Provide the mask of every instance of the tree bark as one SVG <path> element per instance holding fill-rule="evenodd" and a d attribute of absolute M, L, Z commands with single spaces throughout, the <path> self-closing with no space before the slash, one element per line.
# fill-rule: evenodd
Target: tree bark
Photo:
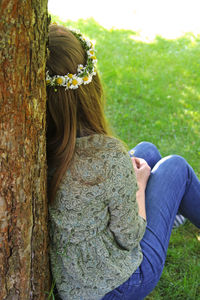
<path fill-rule="evenodd" d="M 1 49 L 0 58 L 0 186 L 0 300 L 22 300 L 35 299 L 40 300 L 48 298 L 44 292 L 49 290 L 49 277 L 47 219 L 46 176 L 46 145 L 45 136 L 46 106 L 45 75 L 46 47 L 48 23 L 47 6 L 47 0 L 0 0 L 1 17 L 0 30 L 1 35 L 0 40 Z"/>

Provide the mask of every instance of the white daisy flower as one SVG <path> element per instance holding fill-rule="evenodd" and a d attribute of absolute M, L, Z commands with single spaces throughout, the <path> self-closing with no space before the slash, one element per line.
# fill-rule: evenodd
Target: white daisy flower
<path fill-rule="evenodd" d="M 96 74 L 96 70 L 95 72 L 94 68 L 91 74 L 91 76 L 97 75 Z"/>
<path fill-rule="evenodd" d="M 81 85 L 83 82 L 82 78 L 76 77 L 78 76 L 73 76 L 73 79 L 71 80 L 69 88 L 72 89 L 77 89 L 79 85 Z"/>
<path fill-rule="evenodd" d="M 134 150 L 130 150 L 129 153 L 132 157 L 133 156 L 135 151 Z"/>
<path fill-rule="evenodd" d="M 51 78 L 49 74 L 49 71 L 47 71 L 46 74 L 46 83 L 47 85 L 51 85 Z"/>
<path fill-rule="evenodd" d="M 97 63 L 97 61 L 96 56 L 92 56 L 91 59 L 93 60 L 93 64 L 96 65 Z"/>
<path fill-rule="evenodd" d="M 91 48 L 91 46 L 92 46 L 90 41 L 87 37 L 83 36 L 82 39 L 83 43 L 84 41 L 88 47 Z"/>
<path fill-rule="evenodd" d="M 96 56 L 95 55 L 95 53 L 94 48 L 93 50 L 92 48 L 88 50 L 87 53 L 88 57 Z"/>
<path fill-rule="evenodd" d="M 78 73 L 82 73 L 84 70 L 85 69 L 83 65 L 81 64 L 79 64 L 77 70 Z"/>
<path fill-rule="evenodd" d="M 89 48 L 91 48 L 91 46 L 92 46 L 90 41 L 88 40 L 86 40 L 86 43 Z"/>
<path fill-rule="evenodd" d="M 55 82 L 57 85 L 64 86 L 65 84 L 66 79 L 65 78 L 64 76 L 57 76 L 55 80 Z"/>
<path fill-rule="evenodd" d="M 83 83 L 84 85 L 89 84 L 92 80 L 92 76 L 88 74 L 89 75 L 85 75 L 83 78 Z"/>

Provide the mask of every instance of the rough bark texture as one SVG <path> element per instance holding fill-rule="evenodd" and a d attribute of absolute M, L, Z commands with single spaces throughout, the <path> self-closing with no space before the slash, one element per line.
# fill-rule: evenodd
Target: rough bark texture
<path fill-rule="evenodd" d="M 47 28 L 47 0 L 0 0 L 1 17 L 0 30 L 1 35 L 0 40 L 1 49 L 0 58 L 0 300 L 11 300 L 46 299 L 45 291 L 49 291 L 49 271 L 47 249 L 48 245 L 47 222 L 46 177 L 45 113 L 46 100 L 45 83 L 45 67 Z"/>

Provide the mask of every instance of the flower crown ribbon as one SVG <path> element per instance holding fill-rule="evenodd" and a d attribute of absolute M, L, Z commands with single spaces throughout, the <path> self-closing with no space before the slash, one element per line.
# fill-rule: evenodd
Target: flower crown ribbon
<path fill-rule="evenodd" d="M 66 91 L 68 89 L 76 89 L 82 84 L 87 85 L 85 84 L 89 84 L 92 80 L 93 75 L 96 75 L 96 66 L 97 60 L 95 54 L 95 50 L 93 45 L 91 41 L 82 35 L 79 30 L 71 29 L 70 30 L 70 31 L 80 42 L 84 50 L 86 51 L 87 55 L 87 61 L 85 67 L 81 64 L 78 65 L 76 74 L 73 74 L 69 73 L 65 75 L 57 75 L 51 76 L 49 75 L 49 71 L 47 69 L 46 76 L 46 82 L 47 86 L 60 86 L 65 87 Z"/>

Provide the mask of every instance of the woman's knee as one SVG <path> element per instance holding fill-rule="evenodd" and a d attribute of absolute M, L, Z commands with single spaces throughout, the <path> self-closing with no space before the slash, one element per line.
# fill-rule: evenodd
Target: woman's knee
<path fill-rule="evenodd" d="M 158 153 L 160 154 L 157 148 L 153 143 L 145 141 L 141 141 L 143 142 L 140 142 L 137 146 L 141 147 L 150 153 Z"/>
<path fill-rule="evenodd" d="M 150 142 L 144 141 L 140 143 L 133 149 L 132 155 L 145 159 L 151 168 L 153 168 L 156 163 L 161 159 L 161 156 L 156 146 Z"/>
<path fill-rule="evenodd" d="M 187 161 L 182 157 L 178 155 L 170 155 L 161 159 L 154 167 L 152 171 L 152 173 L 156 173 L 161 175 L 164 177 L 168 176 L 166 177 L 179 176 L 180 174 L 181 178 L 184 174 L 187 176 L 188 176 L 188 170 L 189 170 Z M 159 170 L 158 172 L 156 171 Z"/>
<path fill-rule="evenodd" d="M 180 167 L 185 166 L 188 164 L 186 160 L 182 156 L 178 155 L 170 155 L 162 159 L 170 160 L 169 161 L 169 162 L 172 166 L 176 167 Z"/>

